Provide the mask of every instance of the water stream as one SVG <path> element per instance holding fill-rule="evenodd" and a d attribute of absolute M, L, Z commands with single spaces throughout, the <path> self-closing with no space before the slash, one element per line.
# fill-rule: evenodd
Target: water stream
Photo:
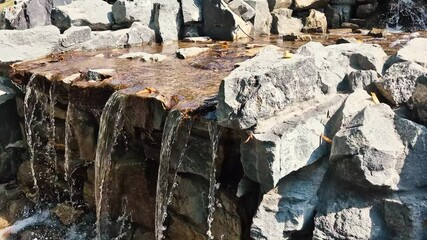
<path fill-rule="evenodd" d="M 96 224 L 97 240 L 112 239 L 110 231 L 112 220 L 110 214 L 110 203 L 109 198 L 111 190 L 111 178 L 110 174 L 113 166 L 112 159 L 112 155 L 116 141 L 122 130 L 124 125 L 124 115 L 123 113 L 126 106 L 126 96 L 115 91 L 107 102 L 101 116 L 96 153 L 95 164 L 95 188 L 96 210 L 97 220 Z"/>
<path fill-rule="evenodd" d="M 427 10 L 425 4 L 421 7 L 422 3 L 418 4 L 417 5 L 416 0 L 397 0 L 389 4 L 390 8 L 389 12 L 390 16 L 387 23 L 387 26 L 389 30 L 394 32 L 398 32 L 406 30 L 427 30 Z"/>
<path fill-rule="evenodd" d="M 214 215 L 216 203 L 216 199 L 215 195 L 216 191 L 219 187 L 219 183 L 216 182 L 216 160 L 218 156 L 219 139 L 221 132 L 220 128 L 216 122 L 210 122 L 208 126 L 209 133 L 212 146 L 212 159 L 210 171 L 209 183 L 208 206 L 208 215 L 207 219 L 208 229 L 207 233 L 208 239 L 214 239 L 212 231 L 212 226 L 214 219 Z"/>

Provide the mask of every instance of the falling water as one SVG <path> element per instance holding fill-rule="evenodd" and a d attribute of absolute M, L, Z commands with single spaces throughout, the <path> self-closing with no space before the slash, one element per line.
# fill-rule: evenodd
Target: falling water
<path fill-rule="evenodd" d="M 219 184 L 216 183 L 216 162 L 219 143 L 220 129 L 216 122 L 210 122 L 208 126 L 209 133 L 212 146 L 212 159 L 210 173 L 210 179 L 208 199 L 208 218 L 207 216 L 208 229 L 207 233 L 208 239 L 215 239 L 211 230 L 214 218 L 215 204 L 216 200 L 215 195 L 216 190 L 219 188 Z"/>
<path fill-rule="evenodd" d="M 15 222 L 13 225 L 0 230 L 0 240 L 7 239 L 9 239 L 10 234 L 15 234 L 26 227 L 41 223 L 43 222 L 49 217 L 50 213 L 49 211 L 44 211 L 35 214 L 32 216 L 28 218 Z"/>
<path fill-rule="evenodd" d="M 170 163 L 172 146 L 176 140 L 178 135 L 179 126 L 182 119 L 182 115 L 179 111 L 175 110 L 170 112 L 166 120 L 164 127 L 160 156 L 160 162 L 158 172 L 156 195 L 155 218 L 155 236 L 157 240 L 163 239 L 163 232 L 165 228 L 163 224 L 167 216 L 168 191 L 169 183 L 168 179 Z"/>
<path fill-rule="evenodd" d="M 421 6 L 424 4 L 416 4 L 415 0 L 396 0 L 390 4 L 390 17 L 387 24 L 388 29 L 392 31 L 415 30 L 427 30 L 427 10 L 425 6 Z"/>
<path fill-rule="evenodd" d="M 55 106 L 57 102 L 57 95 L 55 94 L 56 86 L 55 82 L 51 82 L 51 85 L 49 89 L 49 96 L 48 115 L 48 119 L 49 123 L 47 127 L 48 133 L 48 138 L 49 140 L 47 144 L 47 147 L 49 159 L 53 159 L 53 162 L 55 170 L 57 171 L 57 156 L 55 146 L 56 137 L 55 120 Z"/>
<path fill-rule="evenodd" d="M 124 125 L 124 115 L 123 113 L 126 106 L 126 96 L 116 92 L 108 100 L 104 108 L 101 118 L 96 152 L 95 165 L 95 190 L 96 204 L 97 224 L 96 222 L 97 236 L 97 240 L 111 239 L 110 232 L 111 222 L 109 198 L 104 196 L 109 196 L 110 188 L 109 190 L 110 185 L 107 178 L 110 176 L 112 165 L 112 155 L 116 141 Z"/>

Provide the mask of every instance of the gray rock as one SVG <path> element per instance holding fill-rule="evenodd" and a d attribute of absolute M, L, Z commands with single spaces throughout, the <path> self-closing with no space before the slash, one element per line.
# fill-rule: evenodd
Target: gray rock
<path fill-rule="evenodd" d="M 305 19 L 305 23 L 304 28 L 303 27 L 304 32 L 316 33 L 326 33 L 327 31 L 327 20 L 325 14 L 314 9 L 310 9 L 309 16 Z"/>
<path fill-rule="evenodd" d="M 293 34 L 296 35 L 300 33 L 303 27 L 302 21 L 300 19 L 292 17 L 292 11 L 291 9 L 283 8 L 279 8 L 281 9 L 276 9 L 271 13 L 273 18 L 272 19 L 272 26 L 271 31 L 273 34 L 284 35 L 289 35 Z"/>
<path fill-rule="evenodd" d="M 127 29 L 122 29 L 124 30 L 110 31 L 111 30 L 103 31 L 92 31 L 91 38 L 90 40 L 85 42 L 81 44 L 79 48 L 83 49 L 84 50 L 89 50 L 102 49 L 113 48 L 124 47 L 128 42 L 128 34 L 129 30 Z"/>
<path fill-rule="evenodd" d="M 397 185 L 399 181 L 399 173 L 403 163 L 404 153 L 404 146 L 399 137 L 395 132 L 393 119 L 395 114 L 387 105 L 381 104 L 374 106 L 369 106 L 360 113 L 343 129 L 336 134 L 333 140 L 330 159 L 332 165 L 340 177 L 361 187 L 370 188 L 384 188 L 397 189 Z"/>
<path fill-rule="evenodd" d="M 265 194 L 258 208 L 256 215 L 254 216 L 251 228 L 251 237 L 254 239 L 287 239 L 296 231 L 306 230 L 312 220 L 318 200 L 317 192 L 321 184 L 327 169 L 327 161 L 323 161 L 323 163 L 310 165 L 284 178 L 279 182 L 277 187 Z"/>
<path fill-rule="evenodd" d="M 356 38 L 350 37 L 341 37 L 343 38 L 339 38 L 336 42 L 336 44 L 351 43 L 358 43 Z"/>
<path fill-rule="evenodd" d="M 376 85 L 384 97 L 392 103 L 396 105 L 400 105 L 406 103 L 411 97 L 415 88 L 416 82 L 418 77 L 422 75 L 427 73 L 427 69 L 413 62 L 402 62 L 393 64 L 389 69 L 387 69 L 381 81 L 376 82 Z"/>
<path fill-rule="evenodd" d="M 0 22 L 4 20 L 4 28 L 9 29 L 27 29 L 36 27 L 40 26 L 51 25 L 51 19 L 50 19 L 52 8 L 52 4 L 50 0 L 26 0 L 24 1 L 17 1 L 15 5 L 10 8 L 4 8 L 1 12 Z M 1 28 L 2 23 L 0 27 Z"/>
<path fill-rule="evenodd" d="M 295 0 L 295 9 L 298 10 L 305 10 L 315 8 L 320 8 L 325 6 L 329 2 L 326 0 Z"/>
<path fill-rule="evenodd" d="M 199 32 L 200 26 L 196 25 L 198 24 L 192 25 L 193 24 L 189 25 L 184 25 L 183 30 L 182 36 L 183 40 L 186 38 L 200 37 Z"/>
<path fill-rule="evenodd" d="M 336 28 L 340 27 L 342 23 L 347 22 L 350 20 L 352 11 L 352 6 L 350 5 L 331 5 L 325 8 L 325 14 L 327 18 L 328 23 L 330 28 Z"/>
<path fill-rule="evenodd" d="M 363 89 L 369 92 L 373 91 L 373 86 L 372 86 L 375 82 L 379 81 L 379 75 L 376 71 L 372 70 L 356 70 L 348 74 L 347 79 L 349 87 L 350 90 L 354 91 L 357 89 Z"/>
<path fill-rule="evenodd" d="M 397 60 L 402 61 L 411 61 L 419 64 L 427 68 L 427 38 L 415 38 L 411 40 L 403 47 L 403 48 L 398 51 L 396 56 Z"/>
<path fill-rule="evenodd" d="M 320 133 L 332 137 L 336 131 L 336 125 L 340 125 L 340 118 L 333 117 L 335 113 L 341 106 L 345 99 L 344 95 L 335 95 L 326 97 L 288 106 L 285 110 L 268 119 L 258 121 L 257 125 L 253 131 L 251 140 L 241 144 L 241 160 L 245 174 L 250 179 L 261 184 L 262 189 L 267 191 L 275 187 L 278 181 L 290 173 L 315 162 L 328 154 L 329 150 L 328 144 L 324 142 L 320 144 Z"/>
<path fill-rule="evenodd" d="M 52 0 L 52 6 L 55 7 L 69 4 L 73 1 L 71 0 Z"/>
<path fill-rule="evenodd" d="M 140 22 L 148 26 L 150 22 L 152 9 L 153 9 L 153 5 L 152 0 L 135 0 L 131 1 L 127 0 L 118 0 L 113 4 L 112 8 L 112 12 L 114 19 L 115 24 L 130 24 L 136 21 Z"/>
<path fill-rule="evenodd" d="M 268 2 L 264 0 L 245 0 L 245 2 L 249 4 L 255 11 L 255 17 L 253 21 L 253 27 L 254 25 L 253 31 L 255 35 L 269 35 L 270 33 L 272 21 L 272 17 L 269 9 Z"/>
<path fill-rule="evenodd" d="M 61 46 L 67 48 L 69 48 L 79 43 L 85 42 L 86 41 L 90 39 L 91 35 L 91 31 L 90 27 L 86 26 L 80 27 L 75 27 L 73 26 L 66 30 L 61 37 Z"/>
<path fill-rule="evenodd" d="M 369 31 L 368 35 L 376 38 L 384 38 L 387 34 L 388 36 L 388 32 L 387 29 L 373 28 Z"/>
<path fill-rule="evenodd" d="M 372 16 L 372 14 L 374 14 L 378 6 L 378 2 L 374 2 L 372 3 L 365 4 L 363 5 L 359 5 L 357 8 L 356 16 L 359 18 L 368 18 Z"/>
<path fill-rule="evenodd" d="M 197 22 L 201 22 L 202 20 L 202 12 L 201 8 L 202 4 L 202 0 L 182 0 L 181 3 L 182 12 L 183 16 L 184 24 L 192 23 Z"/>
<path fill-rule="evenodd" d="M 118 58 L 133 59 L 138 59 L 144 62 L 160 62 L 166 59 L 167 57 L 166 55 L 158 54 L 153 54 L 142 52 L 129 52 L 131 53 L 124 54 L 118 57 Z"/>
<path fill-rule="evenodd" d="M 218 97 L 219 101 L 218 106 L 218 121 L 223 126 L 240 129 L 246 129 L 255 125 L 258 119 L 272 116 L 276 113 L 292 103 L 307 100 L 313 98 L 320 93 L 318 82 L 318 74 L 314 62 L 314 58 L 295 55 L 290 59 L 283 59 L 283 54 L 272 47 L 267 47 L 262 50 L 253 58 L 244 62 L 240 67 L 231 72 L 229 76 L 222 81 Z M 305 89 L 301 92 L 297 89 Z"/>
<path fill-rule="evenodd" d="M 115 75 L 116 71 L 115 69 L 89 69 L 87 73 L 87 79 L 90 80 L 97 81 L 101 81 L 107 78 L 109 78 Z"/>
<path fill-rule="evenodd" d="M 48 55 L 55 51 L 59 46 L 60 33 L 59 29 L 54 26 L 45 26 L 26 30 L 4 30 L 0 31 L 0 48 L 2 52 L 0 55 L 0 63 L 14 62 L 33 59 Z"/>
<path fill-rule="evenodd" d="M 274 5 L 273 9 L 286 8 L 290 8 L 292 4 L 292 0 L 271 0 L 269 1 L 274 3 Z"/>
<path fill-rule="evenodd" d="M 150 27 L 155 31 L 156 35 L 156 42 L 166 42 L 171 41 L 178 40 L 180 30 L 181 26 L 180 5 L 177 1 L 166 1 L 161 3 L 155 3 L 153 9 L 153 15 L 152 20 Z"/>
<path fill-rule="evenodd" d="M 253 27 L 251 23 L 247 23 L 240 17 L 234 13 L 227 5 L 224 1 L 212 0 L 202 0 L 203 22 L 203 31 L 204 35 L 211 37 L 212 39 L 221 40 L 232 40 L 240 38 L 244 38 L 248 36 L 252 31 Z"/>
<path fill-rule="evenodd" d="M 251 19 L 255 16 L 255 9 L 243 0 L 232 0 L 228 5 L 231 10 L 236 14 L 242 18 L 243 20 L 247 21 Z"/>
<path fill-rule="evenodd" d="M 96 31 L 101 30 L 106 30 L 110 29 L 113 22 L 113 16 L 111 10 L 111 5 L 101 0 L 90 0 L 92 1 L 77 0 L 68 5 L 60 6 L 56 7 L 52 12 L 52 24 L 64 31 L 72 26 L 89 26 L 92 30 Z"/>
<path fill-rule="evenodd" d="M 128 35 L 128 39 L 127 44 L 132 45 L 139 45 L 141 44 L 155 42 L 155 32 L 146 25 L 141 22 L 134 22 L 129 29 L 127 33 Z"/>
<path fill-rule="evenodd" d="M 414 109 L 416 110 L 417 114 L 421 121 L 425 124 L 427 124 L 427 75 L 425 74 L 419 77 L 418 77 L 414 92 L 412 96 Z"/>
<path fill-rule="evenodd" d="M 200 54 L 209 50 L 209 49 L 210 48 L 189 47 L 191 48 L 180 48 L 180 49 L 176 51 L 176 54 L 177 58 L 182 59 L 184 59 L 196 56 Z"/>

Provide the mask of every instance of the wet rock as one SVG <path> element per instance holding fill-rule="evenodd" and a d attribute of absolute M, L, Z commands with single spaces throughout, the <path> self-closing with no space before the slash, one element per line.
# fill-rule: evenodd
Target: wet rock
<path fill-rule="evenodd" d="M 378 81 L 379 81 L 379 75 L 376 71 L 372 70 L 356 70 L 348 74 L 347 79 L 349 87 L 353 92 L 357 89 L 363 89 L 369 92 L 373 91 L 373 84 Z"/>
<path fill-rule="evenodd" d="M 111 77 L 115 75 L 116 71 L 115 69 L 89 69 L 87 73 L 87 80 L 100 81 Z"/>
<path fill-rule="evenodd" d="M 281 8 L 282 9 L 277 9 L 272 12 L 272 25 L 271 32 L 274 34 L 285 35 L 283 36 L 292 35 L 298 35 L 301 31 L 303 27 L 302 21 L 300 19 L 292 17 L 292 11 L 291 9 Z"/>
<path fill-rule="evenodd" d="M 251 236 L 255 239 L 282 239 L 290 237 L 295 232 L 303 230 L 310 231 L 309 226 L 315 213 L 315 209 L 318 203 L 318 198 L 317 193 L 322 182 L 327 169 L 327 160 L 322 163 L 318 164 L 317 163 L 301 169 L 294 173 L 289 175 L 281 180 L 276 188 L 264 194 L 263 198 L 259 206 L 251 227 Z"/>
<path fill-rule="evenodd" d="M 184 24 L 197 22 L 201 22 L 202 20 L 202 9 L 201 11 L 202 0 L 182 0 L 181 2 Z"/>
<path fill-rule="evenodd" d="M 349 28 L 353 30 L 351 31 L 353 31 L 360 28 L 360 26 L 356 24 L 348 22 L 345 22 L 341 24 L 341 28 Z"/>
<path fill-rule="evenodd" d="M 66 30 L 61 37 L 61 46 L 68 48 L 80 43 L 84 42 L 90 39 L 91 35 L 91 30 L 89 26 L 77 27 L 73 26 Z"/>
<path fill-rule="evenodd" d="M 305 32 L 316 33 L 314 32 L 321 33 L 326 33 L 327 31 L 327 20 L 325 14 L 320 12 L 313 9 L 311 9 L 309 13 L 309 15 L 305 20 L 305 24 L 303 30 Z"/>
<path fill-rule="evenodd" d="M 357 39 L 356 39 L 352 37 L 341 37 L 343 38 L 339 38 L 336 42 L 336 44 L 352 43 L 357 43 Z"/>
<path fill-rule="evenodd" d="M 3 63 L 13 62 L 38 58 L 49 54 L 55 51 L 59 45 L 60 34 L 59 29 L 53 26 L 45 26 L 26 30 L 6 30 L 0 31 L 0 49 L 2 49 L 2 53 L 0 56 L 0 64 Z"/>
<path fill-rule="evenodd" d="M 254 34 L 259 35 L 269 35 L 270 33 L 272 21 L 272 17 L 269 9 L 268 2 L 264 0 L 245 0 L 245 2 L 249 4 L 255 11 L 255 17 L 253 21 L 253 26 L 254 26 L 253 30 Z"/>
<path fill-rule="evenodd" d="M 267 47 L 262 50 L 253 58 L 244 62 L 240 67 L 231 72 L 229 76 L 224 79 L 221 84 L 218 99 L 218 120 L 220 125 L 232 128 L 242 129 L 246 129 L 256 125 L 257 119 L 269 117 L 292 103 L 307 100 L 313 98 L 321 92 L 317 84 L 318 80 L 318 76 L 317 69 L 314 62 L 314 58 L 295 55 L 290 59 L 283 59 L 283 53 L 271 47 Z M 304 89 L 304 91 L 294 91 L 298 89 Z M 291 86 L 299 86 L 297 89 Z M 299 66 L 305 66 L 304 69 Z"/>
<path fill-rule="evenodd" d="M 81 44 L 80 48 L 84 50 L 90 50 L 101 49 L 114 48 L 123 47 L 128 44 L 128 34 L 129 30 L 127 29 L 122 29 L 124 30 L 110 31 L 111 30 L 103 31 L 92 31 L 91 39 Z"/>
<path fill-rule="evenodd" d="M 337 95 L 329 98 L 317 99 L 303 103 L 291 105 L 276 116 L 269 119 L 258 121 L 257 126 L 253 131 L 252 138 L 247 142 L 241 144 L 241 159 L 245 175 L 252 180 L 261 184 L 262 188 L 267 191 L 275 187 L 278 181 L 290 173 L 315 162 L 325 156 L 329 151 L 328 143 L 320 143 L 320 134 L 322 133 L 332 138 L 336 131 L 333 126 L 340 125 L 339 118 L 334 118 L 329 122 L 330 119 L 341 106 L 345 99 L 343 95 Z"/>
<path fill-rule="evenodd" d="M 415 88 L 416 82 L 418 77 L 422 75 L 427 73 L 427 69 L 415 63 L 411 62 L 403 62 L 394 64 L 388 69 L 387 69 L 381 81 L 376 82 L 376 85 L 382 94 L 387 100 L 396 105 L 400 105 L 407 102 L 411 97 Z"/>
<path fill-rule="evenodd" d="M 16 4 L 9 8 L 5 8 L 1 11 L 0 16 L 0 22 L 2 21 L 4 22 L 0 24 L 0 29 L 2 25 L 7 29 L 20 29 L 20 30 L 32 28 L 40 26 L 50 25 L 51 21 L 50 17 L 52 9 L 52 3 L 48 0 L 26 0 L 22 1 L 16 1 Z"/>
<path fill-rule="evenodd" d="M 132 23 L 136 21 L 140 22 L 144 25 L 148 26 L 150 22 L 152 8 L 153 8 L 151 0 L 147 1 L 148 0 L 135 0 L 131 1 L 127 0 L 118 0 L 113 4 L 112 9 L 112 13 L 115 23 L 118 24 L 130 25 Z"/>
<path fill-rule="evenodd" d="M 342 23 L 347 22 L 350 20 L 352 11 L 352 6 L 350 5 L 342 4 L 338 5 L 332 4 L 333 5 L 328 5 L 325 9 L 325 13 L 329 27 L 333 28 L 337 28 L 341 26 Z"/>
<path fill-rule="evenodd" d="M 374 37 L 378 38 L 382 38 L 386 36 L 388 33 L 389 32 L 385 29 L 372 28 L 369 32 L 368 35 Z"/>
<path fill-rule="evenodd" d="M 242 18 L 243 20 L 248 21 L 254 17 L 256 13 L 255 9 L 249 5 L 249 4 L 242 0 L 232 0 L 228 5 L 231 10 L 236 14 Z"/>
<path fill-rule="evenodd" d="M 149 43 L 155 42 L 155 32 L 147 26 L 142 23 L 138 22 L 134 22 L 129 29 L 127 33 L 128 37 L 127 44 L 131 45 L 135 45 Z"/>
<path fill-rule="evenodd" d="M 242 18 L 237 15 L 228 7 L 226 3 L 221 0 L 220 1 L 214 0 L 206 0 L 202 1 L 203 21 L 203 33 L 213 39 L 220 40 L 232 40 L 240 38 L 244 38 L 251 33 L 253 27 L 251 23 L 245 22 Z"/>
<path fill-rule="evenodd" d="M 324 6 L 328 3 L 328 1 L 322 0 L 295 0 L 295 9 L 298 10 L 305 10 L 315 8 L 320 8 Z"/>
<path fill-rule="evenodd" d="M 412 96 L 413 100 L 413 104 L 418 116 L 423 123 L 427 125 L 427 75 L 425 74 L 422 76 L 418 77 L 414 92 Z"/>
<path fill-rule="evenodd" d="M 365 19 L 363 18 L 368 18 L 374 14 L 378 6 L 378 2 L 372 2 L 374 3 L 370 3 L 361 5 L 360 4 L 357 8 L 356 16 L 359 18 Z"/>
<path fill-rule="evenodd" d="M 153 54 L 142 52 L 130 52 L 132 53 L 125 54 L 118 57 L 118 58 L 133 59 L 138 59 L 144 62 L 160 62 L 166 59 L 167 57 L 166 55 L 158 54 Z"/>
<path fill-rule="evenodd" d="M 72 224 L 77 222 L 82 214 L 83 214 L 83 210 L 78 210 L 73 207 L 73 206 L 65 204 L 60 204 L 56 206 L 53 209 L 54 214 L 60 219 L 61 223 L 68 226 Z"/>
<path fill-rule="evenodd" d="M 106 30 L 110 29 L 110 28 L 113 23 L 113 16 L 111 10 L 111 5 L 101 0 L 94 0 L 90 1 L 73 1 L 71 4 L 57 7 L 52 11 L 52 24 L 64 31 L 72 26 L 89 26 L 93 31 Z"/>
<path fill-rule="evenodd" d="M 411 61 L 419 64 L 427 68 L 427 58 L 426 60 L 427 52 L 427 38 L 415 38 L 411 40 L 403 47 L 403 48 L 398 51 L 396 57 L 398 61 Z"/>
<path fill-rule="evenodd" d="M 182 59 L 184 59 L 196 56 L 200 54 L 209 50 L 209 49 L 210 48 L 189 47 L 191 48 L 182 48 L 176 51 L 176 54 L 177 58 Z"/>
<path fill-rule="evenodd" d="M 155 3 L 153 9 L 153 21 L 150 27 L 155 30 L 156 36 L 156 42 L 166 42 L 171 41 L 178 40 L 180 30 L 181 26 L 180 5 L 177 1 L 162 1 L 159 3 Z"/>

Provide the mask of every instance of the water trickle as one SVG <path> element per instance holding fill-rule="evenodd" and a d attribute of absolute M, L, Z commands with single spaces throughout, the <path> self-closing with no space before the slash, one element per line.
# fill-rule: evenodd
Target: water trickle
<path fill-rule="evenodd" d="M 113 163 L 112 162 L 112 155 L 116 141 L 124 126 L 124 115 L 123 113 L 126 106 L 126 96 L 115 91 L 107 102 L 103 110 L 101 118 L 96 152 L 95 165 L 95 187 L 96 209 L 97 218 L 96 227 L 98 240 L 111 239 L 111 222 L 109 197 L 111 189 L 110 179 L 109 179 Z"/>
<path fill-rule="evenodd" d="M 186 119 L 189 121 L 184 121 L 182 114 L 178 111 L 172 111 L 168 116 L 166 120 L 163 133 L 159 167 L 157 183 L 155 221 L 155 232 L 157 240 L 163 239 L 163 231 L 167 229 L 163 225 L 167 215 L 167 208 L 172 203 L 173 193 L 174 190 L 177 186 L 177 180 L 178 170 L 182 164 L 183 159 L 187 149 L 193 123 L 193 119 Z M 178 138 L 179 127 L 185 125 L 185 137 L 184 144 L 180 150 L 180 155 L 175 169 L 171 170 L 170 168 L 172 147 Z"/>
<path fill-rule="evenodd" d="M 216 191 L 219 187 L 219 183 L 216 182 L 216 160 L 218 156 L 219 139 L 221 132 L 220 128 L 216 122 L 210 122 L 208 126 L 209 133 L 212 146 L 212 159 L 210 173 L 209 183 L 208 206 L 208 218 L 207 216 L 208 229 L 207 233 L 208 239 L 214 239 L 212 231 L 212 226 L 214 219 L 214 214 L 216 202 L 216 198 L 215 195 Z"/>
<path fill-rule="evenodd" d="M 417 4 L 415 0 L 396 0 L 390 4 L 390 11 L 389 9 L 390 16 L 387 23 L 387 28 L 391 31 L 397 32 L 407 30 L 427 30 L 427 11 L 426 6 L 423 6 L 423 3 Z"/>
<path fill-rule="evenodd" d="M 18 221 L 13 224 L 13 225 L 0 230 L 0 239 L 10 239 L 8 238 L 11 234 L 15 234 L 21 230 L 29 226 L 35 225 L 44 222 L 49 217 L 50 213 L 49 211 L 42 211 L 44 212 L 39 212 L 30 217 Z"/>

